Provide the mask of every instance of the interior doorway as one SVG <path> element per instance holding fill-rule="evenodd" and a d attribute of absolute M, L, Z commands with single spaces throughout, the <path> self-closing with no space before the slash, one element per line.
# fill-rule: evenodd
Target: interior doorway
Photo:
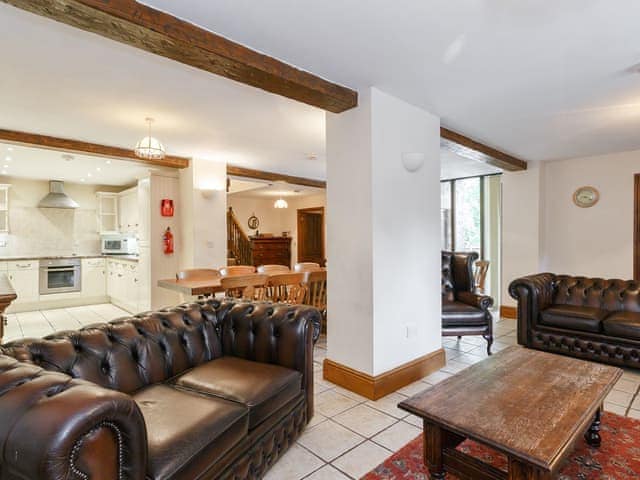
<path fill-rule="evenodd" d="M 325 266 L 324 223 L 324 207 L 313 207 L 315 208 L 297 209 L 297 236 L 298 252 L 297 256 L 298 262 L 313 262 Z"/>
<path fill-rule="evenodd" d="M 634 280 L 639 281 L 640 279 L 640 174 L 634 174 L 634 216 L 633 257 L 633 266 Z"/>

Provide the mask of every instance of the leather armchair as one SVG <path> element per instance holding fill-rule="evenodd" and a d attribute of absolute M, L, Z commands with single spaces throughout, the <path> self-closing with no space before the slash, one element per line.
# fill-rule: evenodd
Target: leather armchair
<path fill-rule="evenodd" d="M 313 345 L 319 334 L 321 313 L 308 306 L 211 300 L 191 304 L 54 334 L 43 339 L 27 339 L 0 346 L 0 478 L 7 480 L 76 478 L 98 480 L 117 480 L 259 479 L 296 439 L 313 414 Z"/>
<path fill-rule="evenodd" d="M 447 336 L 482 335 L 487 342 L 487 353 L 491 356 L 491 348 L 493 341 L 493 321 L 490 309 L 493 305 L 493 299 L 489 296 L 476 293 L 474 281 L 473 266 L 478 257 L 477 252 L 454 252 L 442 251 L 442 278 L 441 282 L 442 298 L 442 335 Z"/>
<path fill-rule="evenodd" d="M 518 303 L 518 343 L 528 347 L 621 366 L 640 368 L 640 289 L 637 282 L 629 280 L 593 278 L 549 273 L 542 273 L 516 279 L 509 285 L 509 293 Z"/>

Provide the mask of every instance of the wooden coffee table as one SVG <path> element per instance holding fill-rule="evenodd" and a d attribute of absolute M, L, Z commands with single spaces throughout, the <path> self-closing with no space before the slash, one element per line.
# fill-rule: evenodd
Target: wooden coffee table
<path fill-rule="evenodd" d="M 399 407 L 424 419 L 424 460 L 433 479 L 444 479 L 447 471 L 464 480 L 514 479 L 539 480 L 553 479 L 583 433 L 591 446 L 600 446 L 599 436 L 601 408 L 605 397 L 622 374 L 622 370 L 609 366 L 519 347 L 511 347 L 400 403 Z M 506 455 L 508 462 L 508 473 L 487 464 L 455 449 L 464 439 L 470 439 L 488 446 Z"/>

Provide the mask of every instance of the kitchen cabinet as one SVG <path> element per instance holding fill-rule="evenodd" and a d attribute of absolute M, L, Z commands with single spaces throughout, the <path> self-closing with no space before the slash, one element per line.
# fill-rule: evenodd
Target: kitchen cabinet
<path fill-rule="evenodd" d="M 139 286 L 138 265 L 136 261 L 120 259 L 107 259 L 107 294 L 110 298 L 113 304 L 131 313 L 138 313 L 140 291 Z"/>
<path fill-rule="evenodd" d="M 20 304 L 25 303 L 38 302 L 39 298 L 39 264 L 37 260 L 30 260 L 26 261 L 11 261 L 7 263 L 7 276 L 17 294 L 17 298 L 13 304 Z"/>
<path fill-rule="evenodd" d="M 120 233 L 126 233 L 137 234 L 140 221 L 139 217 L 138 198 L 137 188 L 131 188 L 119 194 L 118 201 L 119 219 L 118 223 Z"/>
<path fill-rule="evenodd" d="M 118 210 L 118 194 L 109 192 L 97 192 L 98 210 L 97 209 L 98 220 L 98 232 L 101 234 L 114 233 L 118 232 L 119 219 Z"/>
<path fill-rule="evenodd" d="M 9 190 L 12 185 L 6 184 L 0 184 L 0 233 L 9 233 Z"/>
<path fill-rule="evenodd" d="M 82 259 L 82 269 L 81 290 L 83 297 L 104 297 L 106 294 L 106 264 L 104 258 Z"/>

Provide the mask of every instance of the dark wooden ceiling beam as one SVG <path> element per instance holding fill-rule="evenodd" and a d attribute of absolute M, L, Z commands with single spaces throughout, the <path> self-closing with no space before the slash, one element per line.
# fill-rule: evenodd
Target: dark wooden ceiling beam
<path fill-rule="evenodd" d="M 489 164 L 507 171 L 519 171 L 527 169 L 527 162 L 502 152 L 498 150 L 483 144 L 461 134 L 455 132 L 444 127 L 441 127 L 441 146 L 450 151 L 463 157 Z"/>
<path fill-rule="evenodd" d="M 128 149 L 75 140 L 30 133 L 17 131 L 0 129 L 0 141 L 14 144 L 51 149 L 66 152 L 93 155 L 116 159 L 128 160 L 150 165 L 175 168 L 185 168 L 189 166 L 189 159 L 184 157 L 169 155 L 160 160 L 144 159 L 137 157 L 132 149 Z"/>
<path fill-rule="evenodd" d="M 128 45 L 255 87 L 333 112 L 339 113 L 357 106 L 357 92 L 331 82 L 278 60 L 250 49 L 188 22 L 132 0 L 0 0 L 19 8 Z"/>
<path fill-rule="evenodd" d="M 326 188 L 326 182 L 324 181 L 270 172 L 245 168 L 229 165 L 227 165 L 227 174 L 234 176 L 253 179 L 269 181 L 273 182 L 282 181 L 290 184 L 306 186 L 318 188 Z"/>

